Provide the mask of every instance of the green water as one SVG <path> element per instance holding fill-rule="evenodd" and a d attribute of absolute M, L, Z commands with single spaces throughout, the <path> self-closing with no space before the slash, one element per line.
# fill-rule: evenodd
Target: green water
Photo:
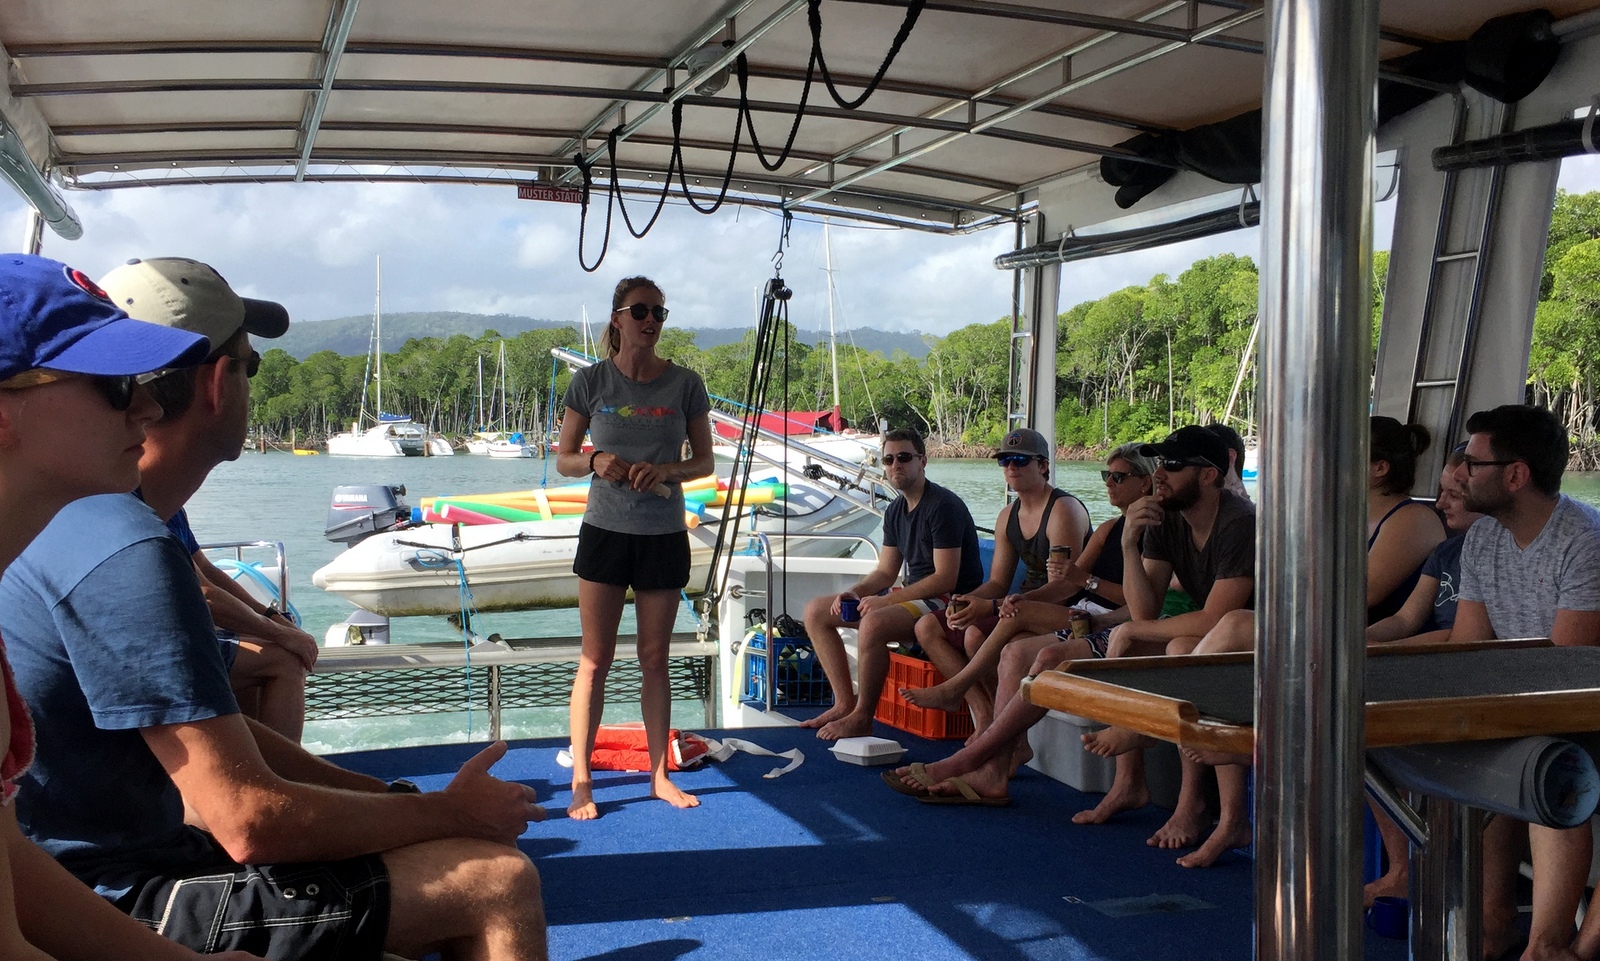
<path fill-rule="evenodd" d="M 290 569 L 290 595 L 310 632 L 320 639 L 328 627 L 355 610 L 349 602 L 313 587 L 310 575 L 344 548 L 322 538 L 332 488 L 344 484 L 405 484 L 408 503 L 416 504 L 422 496 L 504 491 L 562 482 L 541 460 L 503 460 L 467 455 L 444 458 L 344 458 L 247 453 L 237 461 L 220 465 L 189 504 L 190 519 L 201 543 L 247 540 L 280 540 L 286 545 Z M 464 714 L 361 721 L 313 722 L 307 726 L 306 741 L 314 750 L 329 751 L 459 740 L 466 737 L 467 719 Z M 993 460 L 933 460 L 928 468 L 930 478 L 962 495 L 980 526 L 990 527 L 1004 502 L 1003 482 Z M 481 615 L 475 625 L 480 635 L 498 632 L 507 637 L 574 636 L 580 633 L 576 610 Z M 1097 524 L 1111 515 L 1097 463 L 1068 462 L 1057 465 L 1057 485 L 1082 497 Z M 543 737 L 566 733 L 565 709 L 510 711 L 504 720 L 508 737 Z M 459 634 L 443 617 L 396 618 L 391 631 L 395 642 L 459 640 Z M 1567 475 L 1563 489 L 1583 501 L 1600 504 L 1600 472 Z M 693 729 L 704 725 L 699 705 L 679 704 L 674 723 Z M 637 719 L 636 704 L 608 706 L 607 720 Z M 687 610 L 681 613 L 678 628 L 686 634 L 695 629 Z M 483 718 L 475 718 L 474 738 L 482 738 Z M 625 615 L 622 632 L 632 633 L 631 618 Z"/>

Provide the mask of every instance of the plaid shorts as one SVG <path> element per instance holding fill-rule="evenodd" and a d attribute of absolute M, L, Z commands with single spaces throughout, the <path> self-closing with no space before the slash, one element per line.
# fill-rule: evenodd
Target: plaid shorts
<path fill-rule="evenodd" d="M 1101 631 L 1095 632 L 1081 639 L 1087 643 L 1094 658 L 1105 658 L 1111 629 L 1107 628 Z M 1055 636 L 1062 641 L 1068 641 L 1074 639 L 1070 628 L 1055 631 Z"/>
<path fill-rule="evenodd" d="M 381 958 L 389 921 L 389 878 L 381 856 L 375 854 L 333 862 L 269 865 L 238 865 L 219 850 L 219 860 L 168 875 L 154 877 L 135 887 L 119 901 L 119 907 L 160 934 L 203 954 L 239 949 L 275 961 L 376 961 Z"/>

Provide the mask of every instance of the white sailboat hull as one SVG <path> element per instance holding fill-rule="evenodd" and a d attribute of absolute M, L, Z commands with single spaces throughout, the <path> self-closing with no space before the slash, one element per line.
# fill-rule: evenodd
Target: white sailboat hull
<path fill-rule="evenodd" d="M 450 557 L 452 533 L 449 525 L 426 525 L 413 529 L 373 536 L 344 552 L 313 575 L 313 584 L 366 610 L 389 616 L 457 614 L 460 604 L 458 567 Z M 461 527 L 463 560 L 475 605 L 480 612 L 577 606 L 578 580 L 571 570 L 581 518 L 546 521 Z M 864 545 L 857 539 L 819 537 L 815 535 L 878 535 L 881 519 L 817 486 L 791 484 L 790 516 L 786 543 L 782 517 L 757 515 L 755 526 L 771 538 L 774 552 L 794 556 L 835 557 L 848 555 Z M 691 590 L 703 584 L 711 563 L 718 519 L 712 517 L 691 533 Z"/>
<path fill-rule="evenodd" d="M 327 449 L 330 455 L 376 457 L 423 456 L 426 452 L 426 441 L 417 428 L 406 431 L 393 424 L 383 424 L 363 431 L 351 431 L 333 435 L 328 438 Z"/>

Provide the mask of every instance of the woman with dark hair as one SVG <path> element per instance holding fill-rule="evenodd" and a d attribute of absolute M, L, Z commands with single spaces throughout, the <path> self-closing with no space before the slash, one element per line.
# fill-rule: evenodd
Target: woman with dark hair
<path fill-rule="evenodd" d="M 606 360 L 575 374 L 566 396 L 556 468 L 565 476 L 593 475 L 573 568 L 579 579 L 579 608 L 583 634 L 582 653 L 569 708 L 573 775 L 569 817 L 584 820 L 597 818 L 589 758 L 604 708 L 604 685 L 615 654 L 619 621 L 629 589 L 633 592 L 638 635 L 638 661 L 643 675 L 641 704 L 651 762 L 651 794 L 678 807 L 695 807 L 699 802 L 673 785 L 666 775 L 671 702 L 666 660 L 681 593 L 689 577 L 690 554 L 681 482 L 711 474 L 713 461 L 708 395 L 700 376 L 655 354 L 668 313 L 660 287 L 646 277 L 628 277 L 618 283 L 602 348 Z M 586 431 L 594 444 L 592 454 L 581 450 Z M 692 454 L 681 459 L 685 440 Z"/>
<path fill-rule="evenodd" d="M 1372 416 L 1370 432 L 1367 601 L 1369 625 L 1399 612 L 1415 588 L 1423 563 L 1447 534 L 1443 521 L 1430 505 L 1411 499 L 1410 492 L 1415 480 L 1418 455 L 1428 448 L 1430 439 L 1427 430 L 1419 425 L 1403 424 L 1391 417 Z"/>

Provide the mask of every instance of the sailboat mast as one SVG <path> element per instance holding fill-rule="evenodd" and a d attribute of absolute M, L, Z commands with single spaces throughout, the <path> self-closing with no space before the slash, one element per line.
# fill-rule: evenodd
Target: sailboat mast
<path fill-rule="evenodd" d="M 483 396 L 482 381 L 483 359 L 481 353 L 477 356 L 477 384 L 476 405 L 474 413 L 474 430 L 481 430 L 483 426 Z"/>
<path fill-rule="evenodd" d="M 376 274 L 374 320 L 376 401 L 376 419 L 378 423 L 382 424 L 382 404 L 381 400 L 382 386 L 382 353 L 381 330 L 381 253 L 376 258 Z"/>
<path fill-rule="evenodd" d="M 587 311 L 586 305 L 581 305 L 581 316 L 583 352 L 587 355 L 593 355 L 590 349 L 590 340 L 589 317 Z"/>
<path fill-rule="evenodd" d="M 840 383 L 837 352 L 837 337 L 834 307 L 834 290 L 831 260 L 831 224 L 825 220 L 824 225 L 825 257 L 826 271 L 828 278 L 827 293 L 833 389 L 833 405 L 836 418 L 840 410 Z M 836 428 L 842 427 L 842 424 L 836 424 Z"/>
<path fill-rule="evenodd" d="M 500 357 L 499 361 L 501 404 L 500 429 L 504 431 L 509 430 L 506 399 L 506 381 L 509 374 L 506 370 L 504 343 L 503 339 L 500 343 Z"/>

